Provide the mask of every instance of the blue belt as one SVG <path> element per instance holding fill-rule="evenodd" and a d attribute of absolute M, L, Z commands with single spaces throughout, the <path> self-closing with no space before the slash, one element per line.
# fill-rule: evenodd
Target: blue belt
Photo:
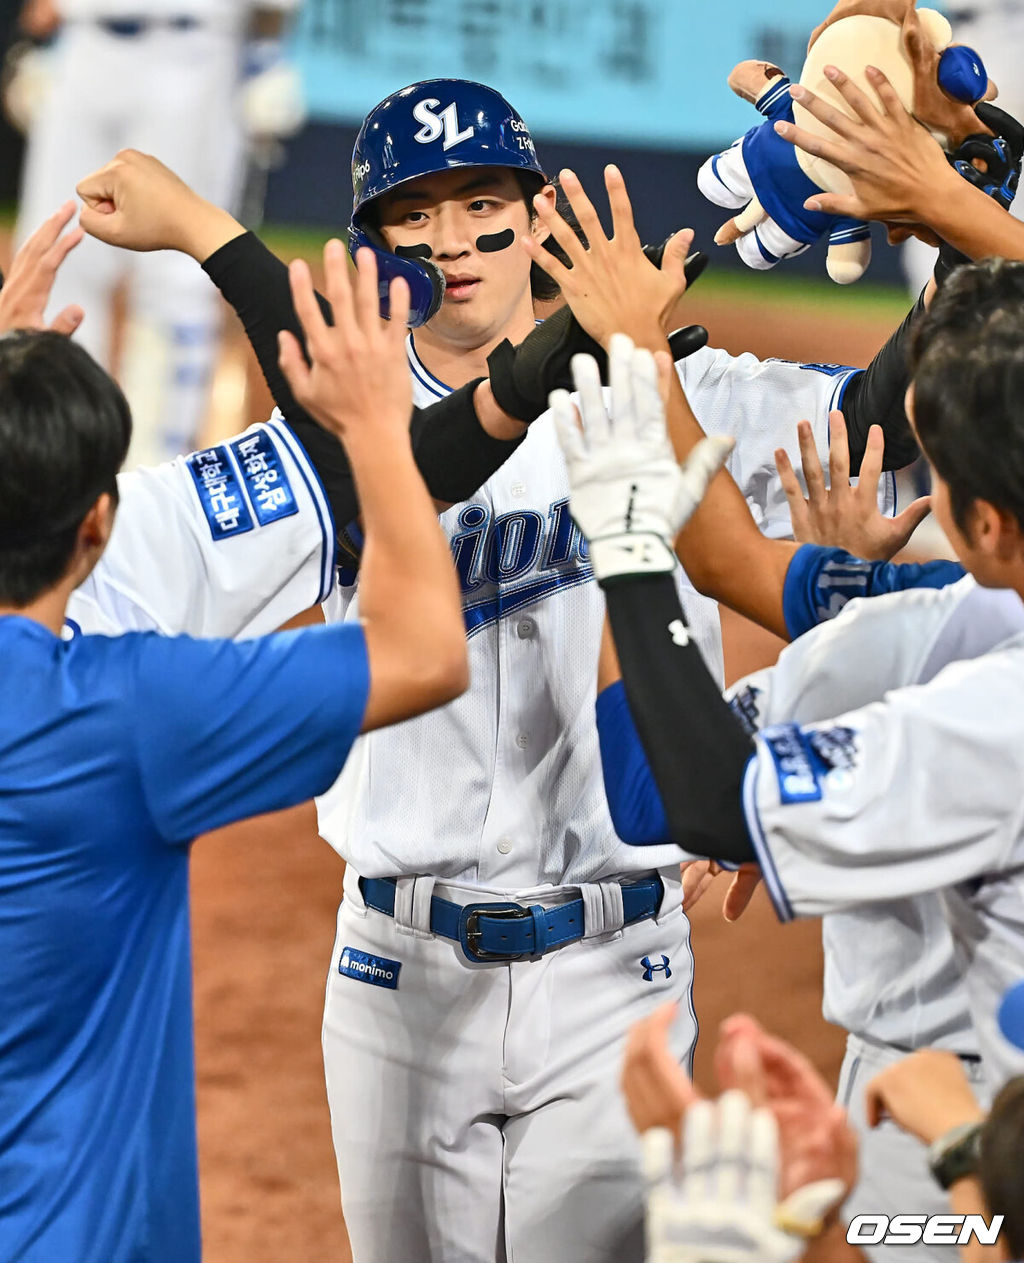
<path fill-rule="evenodd" d="M 96 23 L 109 34 L 122 38 L 133 38 L 156 28 L 183 31 L 195 29 L 200 25 L 199 19 L 189 14 L 164 18 L 99 18 Z"/>
<path fill-rule="evenodd" d="M 475 962 L 517 959 L 526 956 L 538 956 L 584 937 L 584 900 L 577 899 L 548 908 L 537 905 L 526 906 L 513 902 L 484 902 L 462 905 L 432 895 L 429 927 L 432 932 L 459 943 L 468 959 Z M 653 877 L 621 885 L 625 925 L 654 917 L 661 903 L 663 887 L 660 877 Z M 371 879 L 359 878 L 359 887 L 366 906 L 393 917 L 397 889 L 396 878 Z"/>

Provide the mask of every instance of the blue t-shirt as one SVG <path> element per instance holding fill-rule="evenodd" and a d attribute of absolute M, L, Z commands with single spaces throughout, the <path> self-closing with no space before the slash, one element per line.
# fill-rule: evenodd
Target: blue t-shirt
<path fill-rule="evenodd" d="M 0 617 L 0 1187 L 0 1259 L 31 1263 L 187 1263 L 200 1257 L 187 869 L 188 844 L 197 833 L 258 813 L 289 806 L 326 790 L 337 775 L 361 726 L 370 681 L 362 628 L 348 623 L 238 643 L 137 634 L 114 638 L 81 635 L 66 643 L 30 619 Z"/>

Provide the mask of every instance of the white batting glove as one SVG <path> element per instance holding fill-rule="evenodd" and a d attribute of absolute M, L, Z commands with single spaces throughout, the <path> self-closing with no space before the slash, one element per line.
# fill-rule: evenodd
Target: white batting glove
<path fill-rule="evenodd" d="M 657 367 L 651 352 L 637 348 L 626 335 L 614 334 L 609 344 L 610 415 L 606 405 L 597 364 L 591 355 L 575 355 L 570 363 L 583 422 L 581 431 L 570 393 L 559 389 L 548 398 L 569 472 L 571 514 L 590 543 L 590 558 L 599 581 L 621 575 L 668 573 L 676 566 L 672 542 L 699 505 L 712 479 L 725 462 L 734 440 L 715 436 L 701 441 L 681 468 L 676 461 L 666 430 L 664 407 L 658 390 Z"/>
<path fill-rule="evenodd" d="M 673 1135 L 665 1129 L 653 1129 L 644 1136 L 644 1164 L 649 1186 L 647 1213 L 647 1263 L 793 1263 L 805 1252 L 809 1238 L 820 1232 L 825 1215 L 847 1194 L 843 1181 L 829 1178 L 802 1187 L 777 1206 L 779 1171 L 779 1139 L 775 1118 L 769 1109 L 753 1108 L 745 1093 L 732 1089 L 715 1101 L 699 1101 L 686 1109 L 681 1167 L 675 1160 Z"/>

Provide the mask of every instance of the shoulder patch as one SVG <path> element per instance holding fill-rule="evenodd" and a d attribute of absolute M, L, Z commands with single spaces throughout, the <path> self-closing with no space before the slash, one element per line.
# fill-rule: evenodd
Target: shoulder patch
<path fill-rule="evenodd" d="M 224 539 L 253 530 L 253 520 L 227 447 L 220 445 L 190 454 L 186 462 L 194 482 L 196 491 L 214 540 Z"/>
<path fill-rule="evenodd" d="M 264 526 L 298 512 L 298 505 L 279 453 L 270 434 L 265 429 L 234 439 L 229 445 L 241 471 L 246 493 L 260 526 Z"/>
<path fill-rule="evenodd" d="M 795 723 L 772 725 L 764 730 L 761 735 L 774 763 L 779 786 L 780 802 L 784 804 L 818 801 L 823 797 L 823 782 L 831 775 L 833 787 L 838 789 L 841 781 L 848 781 L 846 774 L 854 768 L 857 756 L 856 733 L 850 727 L 838 726 L 826 729 L 805 730 Z"/>

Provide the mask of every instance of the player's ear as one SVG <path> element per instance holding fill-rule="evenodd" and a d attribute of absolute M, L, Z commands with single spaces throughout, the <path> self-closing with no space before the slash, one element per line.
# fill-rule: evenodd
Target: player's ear
<path fill-rule="evenodd" d="M 970 536 L 972 545 L 995 560 L 1005 562 L 1019 559 L 1024 550 L 1024 533 L 1013 515 L 984 500 L 974 500 L 969 513 Z"/>
<path fill-rule="evenodd" d="M 531 232 L 538 241 L 544 241 L 550 235 L 548 229 L 543 223 L 538 215 L 531 208 Z M 549 205 L 552 210 L 556 208 L 557 192 L 553 184 L 545 184 L 536 196 L 543 198 Z"/>
<path fill-rule="evenodd" d="M 96 500 L 84 517 L 78 531 L 75 555 L 72 562 L 79 583 L 83 581 L 95 566 L 106 547 L 113 528 L 117 504 L 116 496 L 104 491 Z"/>

